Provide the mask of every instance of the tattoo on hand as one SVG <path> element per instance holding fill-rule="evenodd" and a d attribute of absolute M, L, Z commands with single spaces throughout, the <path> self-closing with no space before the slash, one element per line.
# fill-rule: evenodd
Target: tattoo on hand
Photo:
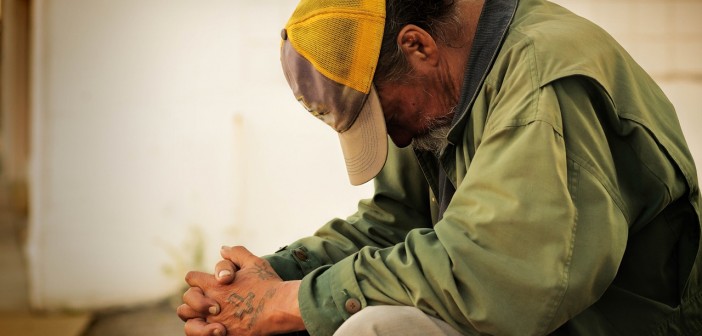
<path fill-rule="evenodd" d="M 255 293 L 249 292 L 245 298 L 237 294 L 238 293 L 233 293 L 227 298 L 227 302 L 233 304 L 236 308 L 233 314 L 241 320 L 245 314 L 250 314 L 254 309 L 252 302 L 255 297 Z"/>
<path fill-rule="evenodd" d="M 277 274 L 270 270 L 266 267 L 265 263 L 259 263 L 254 266 L 254 268 L 253 272 L 262 280 L 267 280 L 273 278 L 277 276 Z"/>
<path fill-rule="evenodd" d="M 267 290 L 263 297 L 259 300 L 255 308 L 254 307 L 253 302 L 255 298 L 255 294 L 252 292 L 247 293 L 246 298 L 236 293 L 232 293 L 226 300 L 237 308 L 233 314 L 241 320 L 246 316 L 244 315 L 252 314 L 247 324 L 247 328 L 250 330 L 256 323 L 263 311 L 267 300 L 271 298 L 275 295 L 276 289 L 272 288 Z"/>

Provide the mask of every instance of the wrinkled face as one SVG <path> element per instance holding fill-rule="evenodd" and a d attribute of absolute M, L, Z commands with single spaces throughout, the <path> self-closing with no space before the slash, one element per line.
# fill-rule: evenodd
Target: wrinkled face
<path fill-rule="evenodd" d="M 405 147 L 411 144 L 413 139 L 424 135 L 434 128 L 440 127 L 450 123 L 454 108 L 457 103 L 458 97 L 453 97 L 452 90 L 447 90 L 436 82 L 425 78 L 413 78 L 399 83 L 375 84 L 386 121 L 387 131 L 393 142 L 399 147 Z"/>

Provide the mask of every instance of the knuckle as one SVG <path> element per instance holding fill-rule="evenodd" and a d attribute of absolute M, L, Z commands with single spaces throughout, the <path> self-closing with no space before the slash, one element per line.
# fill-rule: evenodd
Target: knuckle
<path fill-rule="evenodd" d="M 188 288 L 184 293 L 183 296 L 184 299 L 193 295 L 194 292 L 193 287 Z"/>
<path fill-rule="evenodd" d="M 233 250 L 238 253 L 240 253 L 244 251 L 248 251 L 244 246 L 238 245 L 237 246 L 233 246 L 232 249 Z"/>
<path fill-rule="evenodd" d="M 181 305 L 176 309 L 177 316 L 183 321 L 187 321 L 186 314 L 184 313 L 185 307 L 184 309 L 185 304 Z"/>
<path fill-rule="evenodd" d="M 186 335 L 187 336 L 195 336 L 202 335 L 202 324 L 203 322 L 199 319 L 190 319 L 185 322 L 184 330 Z"/>

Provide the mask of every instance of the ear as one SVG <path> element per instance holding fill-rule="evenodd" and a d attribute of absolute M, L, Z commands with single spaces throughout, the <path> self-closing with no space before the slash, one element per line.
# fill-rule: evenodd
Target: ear
<path fill-rule="evenodd" d="M 433 37 L 425 30 L 413 24 L 410 24 L 403 27 L 399 33 L 397 38 L 397 42 L 401 50 L 412 67 L 417 71 L 421 71 L 426 70 L 430 67 L 435 67 L 439 62 L 439 56 L 437 44 Z"/>

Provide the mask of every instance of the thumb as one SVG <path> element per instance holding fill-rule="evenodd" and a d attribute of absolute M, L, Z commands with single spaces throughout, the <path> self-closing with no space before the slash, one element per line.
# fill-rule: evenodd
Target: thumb
<path fill-rule="evenodd" d="M 249 251 L 249 250 L 242 246 L 236 246 L 230 247 L 226 246 L 222 246 L 220 253 L 223 258 L 231 261 L 234 265 L 240 269 L 246 265 L 250 263 L 254 263 L 258 258 Z"/>

